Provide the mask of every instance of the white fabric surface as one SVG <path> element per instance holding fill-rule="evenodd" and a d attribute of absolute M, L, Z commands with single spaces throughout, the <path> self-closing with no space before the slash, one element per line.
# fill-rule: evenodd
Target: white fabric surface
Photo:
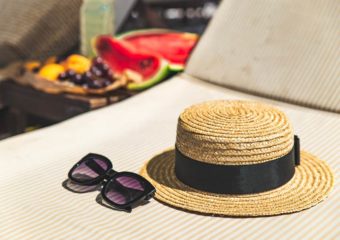
<path fill-rule="evenodd" d="M 225 0 L 221 4 L 204 35 L 194 52 L 189 62 L 187 72 L 193 76 L 239 90 L 298 104 L 336 112 L 340 112 L 340 59 L 339 55 L 340 43 L 340 16 L 339 11 L 340 5 L 338 0 L 278 0 L 274 1 L 262 0 L 253 1 L 239 0 Z"/>
<path fill-rule="evenodd" d="M 96 203 L 95 199 L 99 192 L 78 194 L 67 191 L 61 185 L 66 178 L 68 170 L 84 155 L 91 151 L 105 155 L 111 159 L 116 170 L 138 172 L 144 162 L 156 154 L 173 145 L 175 140 L 177 119 L 180 112 L 186 107 L 195 103 L 213 99 L 255 99 L 270 103 L 285 111 L 292 122 L 296 133 L 300 136 L 302 148 L 326 160 L 338 176 L 340 129 L 340 118 L 337 114 L 319 111 L 256 97 L 223 88 L 182 75 L 125 101 L 106 108 L 91 112 L 53 126 L 27 134 L 16 136 L 0 142 L 0 239 L 176 239 L 180 238 L 193 239 L 336 239 L 338 232 L 339 189 L 337 185 L 327 200 L 314 207 L 301 213 L 265 218 L 227 218 L 203 216 L 176 210 L 153 200 L 149 204 L 134 209 L 131 214 L 111 210 Z"/>

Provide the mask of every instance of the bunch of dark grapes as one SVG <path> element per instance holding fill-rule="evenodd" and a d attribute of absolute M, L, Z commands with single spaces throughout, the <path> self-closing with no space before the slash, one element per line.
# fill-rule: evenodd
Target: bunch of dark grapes
<path fill-rule="evenodd" d="M 69 81 L 70 81 L 76 85 L 82 86 L 88 88 L 97 89 L 104 88 L 111 84 L 115 81 L 113 72 L 112 71 L 109 67 L 100 57 L 97 57 L 93 59 L 91 68 L 86 72 L 82 74 L 78 74 L 72 70 L 69 70 L 59 75 L 59 80 L 64 81 L 68 80 Z"/>

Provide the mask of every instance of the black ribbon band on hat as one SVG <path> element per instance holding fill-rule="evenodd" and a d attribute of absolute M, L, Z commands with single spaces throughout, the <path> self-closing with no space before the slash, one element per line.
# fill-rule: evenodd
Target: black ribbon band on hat
<path fill-rule="evenodd" d="M 263 192 L 277 188 L 285 184 L 294 176 L 295 170 L 295 165 L 300 165 L 300 159 L 299 138 L 294 135 L 294 146 L 289 153 L 277 159 L 258 164 L 246 165 L 219 165 L 206 163 L 189 158 L 183 154 L 176 148 L 175 153 L 176 151 L 175 171 L 177 178 L 185 184 L 196 189 L 208 192 L 223 194 L 247 194 Z"/>

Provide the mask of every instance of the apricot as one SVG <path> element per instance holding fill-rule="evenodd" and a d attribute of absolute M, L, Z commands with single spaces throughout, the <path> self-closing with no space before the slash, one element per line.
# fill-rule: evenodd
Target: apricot
<path fill-rule="evenodd" d="M 37 70 L 39 70 L 39 69 L 41 66 L 41 62 L 37 61 L 29 61 L 25 63 L 24 66 L 25 70 L 29 71 L 33 71 L 33 72 Z"/>
<path fill-rule="evenodd" d="M 77 73 L 80 74 L 84 73 L 89 70 L 91 66 L 91 60 L 83 56 L 77 54 L 73 54 L 68 57 L 64 63 L 64 65 L 67 69 L 68 70 L 73 70 Z"/>
<path fill-rule="evenodd" d="M 48 80 L 54 81 L 58 79 L 58 77 L 61 73 L 65 72 L 65 68 L 62 65 L 53 63 L 54 64 L 48 64 L 42 67 L 39 72 L 38 75 Z"/>

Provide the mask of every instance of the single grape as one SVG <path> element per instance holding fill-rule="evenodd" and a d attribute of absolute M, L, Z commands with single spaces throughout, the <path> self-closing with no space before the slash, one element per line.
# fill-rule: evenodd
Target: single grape
<path fill-rule="evenodd" d="M 105 87 L 106 87 L 112 84 L 112 83 L 109 79 L 105 79 L 104 82 Z"/>
<path fill-rule="evenodd" d="M 105 63 L 103 63 L 102 68 L 103 71 L 108 72 L 110 69 L 110 67 Z"/>
<path fill-rule="evenodd" d="M 91 72 L 87 71 L 88 72 L 83 73 L 82 77 L 83 77 L 84 82 L 91 81 L 93 77 L 93 74 Z"/>
<path fill-rule="evenodd" d="M 77 73 L 73 70 L 68 70 L 65 72 L 69 79 L 70 78 L 71 78 L 75 76 L 76 74 Z"/>
<path fill-rule="evenodd" d="M 64 81 L 70 78 L 69 77 L 69 76 L 67 72 L 62 72 L 64 73 L 59 74 L 58 78 L 60 81 Z"/>
<path fill-rule="evenodd" d="M 98 57 L 94 58 L 92 62 L 94 66 L 95 64 L 95 66 L 103 64 L 103 59 L 101 57 Z"/>
<path fill-rule="evenodd" d="M 84 79 L 82 75 L 80 74 L 76 74 L 75 76 L 71 78 L 72 82 L 77 85 L 82 85 L 84 83 Z"/>
<path fill-rule="evenodd" d="M 93 88 L 91 87 L 92 85 L 94 80 L 95 79 L 91 77 L 87 77 L 86 79 L 85 77 L 85 81 L 84 84 L 89 88 Z"/>
<path fill-rule="evenodd" d="M 111 83 L 115 81 L 115 77 L 113 71 L 112 70 L 108 70 L 110 71 L 106 74 L 105 78 L 111 82 Z"/>
<path fill-rule="evenodd" d="M 92 66 L 90 70 L 93 75 L 97 77 L 103 77 L 104 75 L 103 71 L 102 71 L 96 67 L 94 66 Z"/>
<path fill-rule="evenodd" d="M 104 74 L 101 70 L 97 70 L 94 74 L 95 74 L 95 76 L 99 77 L 103 77 L 104 75 Z"/>
<path fill-rule="evenodd" d="M 111 77 L 109 78 L 114 78 L 114 73 L 110 68 L 108 72 L 107 71 L 107 76 Z"/>
<path fill-rule="evenodd" d="M 105 87 L 105 84 L 103 80 L 101 79 L 97 79 L 93 80 L 90 84 L 89 82 L 89 87 L 95 89 L 99 89 Z"/>

